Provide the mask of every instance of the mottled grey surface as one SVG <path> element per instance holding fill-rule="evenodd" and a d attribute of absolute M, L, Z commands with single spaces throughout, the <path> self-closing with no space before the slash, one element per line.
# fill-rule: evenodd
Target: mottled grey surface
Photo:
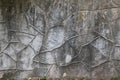
<path fill-rule="evenodd" d="M 62 77 L 63 73 L 67 73 L 68 76 L 73 77 L 85 77 L 92 78 L 96 80 L 105 79 L 105 80 L 109 79 L 114 76 L 120 76 L 120 62 L 119 64 L 120 58 L 120 0 L 0 0 L 0 71 L 2 72 L 16 70 L 16 77 L 18 80 L 25 77 L 41 76 L 45 76 L 54 78 L 58 78 Z"/>

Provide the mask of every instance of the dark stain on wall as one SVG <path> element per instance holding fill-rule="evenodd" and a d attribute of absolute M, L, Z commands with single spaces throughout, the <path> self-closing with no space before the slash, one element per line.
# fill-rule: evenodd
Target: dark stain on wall
<path fill-rule="evenodd" d="M 0 0 L 0 3 L 1 13 L 5 22 L 6 22 L 7 31 L 8 35 L 8 41 L 10 41 L 13 36 L 14 34 L 15 36 L 15 31 L 13 30 L 18 30 L 18 26 L 16 24 L 16 20 L 21 13 L 25 13 L 27 10 L 30 4 L 30 1 L 28 0 L 22 1 L 24 0 Z"/>

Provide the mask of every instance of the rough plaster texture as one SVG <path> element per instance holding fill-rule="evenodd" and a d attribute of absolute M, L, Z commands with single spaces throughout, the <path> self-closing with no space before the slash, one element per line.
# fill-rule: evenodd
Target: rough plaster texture
<path fill-rule="evenodd" d="M 25 77 L 40 76 L 45 76 L 55 78 L 59 78 L 64 74 L 62 73 L 67 73 L 68 76 L 73 77 L 87 77 L 92 78 L 96 80 L 105 79 L 105 80 L 109 79 L 114 76 L 120 76 L 120 62 L 119 64 L 120 58 L 120 0 L 0 0 L 0 72 L 12 71 L 16 71 L 16 79 L 21 79 Z"/>

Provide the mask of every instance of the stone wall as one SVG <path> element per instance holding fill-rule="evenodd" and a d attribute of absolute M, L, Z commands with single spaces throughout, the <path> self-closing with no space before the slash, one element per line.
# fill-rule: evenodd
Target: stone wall
<path fill-rule="evenodd" d="M 112 77 L 116 76 L 120 76 L 120 46 L 120 0 L 0 0 L 0 71 L 2 72 L 11 71 L 15 71 L 16 77 L 17 80 L 27 77 L 46 76 L 50 78 L 58 78 L 62 77 L 63 73 L 65 73 L 71 77 L 86 77 L 91 78 L 97 80 L 103 79 L 108 80 Z"/>

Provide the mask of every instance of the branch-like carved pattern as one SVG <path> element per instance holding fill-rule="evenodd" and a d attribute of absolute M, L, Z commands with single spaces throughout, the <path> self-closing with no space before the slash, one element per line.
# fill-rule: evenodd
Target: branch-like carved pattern
<path fill-rule="evenodd" d="M 112 35 L 112 39 L 110 39 L 107 37 L 101 34 L 102 33 L 96 30 L 91 31 L 91 33 L 88 29 L 89 32 L 86 34 L 81 34 L 81 31 L 79 34 L 79 29 L 78 31 L 76 27 L 74 30 L 74 32 L 78 34 L 79 35 L 73 35 L 68 38 L 67 39 L 67 35 L 66 37 L 67 32 L 71 31 L 71 34 L 73 30 L 65 28 L 67 26 L 67 28 L 71 28 L 68 26 L 67 25 L 68 23 L 66 22 L 71 22 L 69 21 L 78 17 L 73 18 L 74 15 L 77 15 L 82 12 L 84 13 L 93 12 L 98 12 L 102 10 L 119 9 L 119 7 L 106 8 L 94 10 L 84 10 L 84 9 L 70 14 L 69 12 L 68 15 L 63 18 L 64 19 L 61 23 L 61 25 L 48 26 L 50 25 L 49 20 L 50 17 L 48 16 L 51 16 L 52 12 L 51 9 L 52 11 L 53 6 L 60 6 L 60 4 L 57 4 L 57 0 L 55 0 L 52 6 L 49 6 L 48 12 L 47 12 L 43 10 L 39 7 L 41 11 L 40 12 L 42 13 L 36 13 L 36 10 L 33 14 L 30 7 L 27 12 L 27 13 L 24 14 L 24 18 L 26 19 L 27 27 L 30 28 L 31 28 L 35 31 L 33 32 L 37 32 L 37 34 L 35 34 L 23 31 L 10 29 L 9 31 L 12 32 L 14 32 L 18 34 L 21 33 L 25 35 L 32 36 L 31 40 L 30 41 L 27 45 L 23 44 L 22 41 L 8 41 L 4 48 L 3 47 L 1 51 L 0 49 L 0 54 L 3 54 L 10 58 L 10 59 L 16 63 L 16 67 L 15 69 L 11 69 L 1 70 L 0 71 L 14 70 L 21 71 L 33 71 L 31 70 L 19 69 L 19 55 L 29 47 L 33 51 L 35 55 L 31 57 L 33 57 L 33 63 L 41 64 L 46 65 L 50 65 L 50 66 L 45 74 L 47 76 L 54 65 L 57 65 L 59 67 L 65 67 L 70 66 L 74 64 L 78 64 L 80 63 L 84 65 L 85 66 L 89 66 L 91 67 L 87 70 L 91 69 L 95 69 L 106 64 L 106 63 L 116 61 L 120 61 L 119 59 L 116 59 L 112 58 L 112 54 L 113 54 L 116 47 L 120 48 L 120 45 L 116 45 L 114 39 L 112 28 L 110 25 L 110 31 Z M 109 58 L 104 61 L 100 63 L 93 65 L 89 64 L 83 61 L 86 59 L 87 55 L 82 52 L 86 47 L 91 45 L 96 42 L 99 38 L 104 40 L 109 43 L 112 44 L 112 49 L 111 49 L 108 57 Z M 66 26 L 62 28 L 64 28 L 66 30 L 66 33 L 64 34 L 66 39 L 58 46 L 50 49 L 47 49 L 45 45 L 46 41 L 49 36 L 47 35 L 49 34 L 48 32 L 52 29 L 57 27 L 59 26 Z M 64 63 L 64 61 L 61 65 L 61 61 L 58 61 L 57 57 L 54 52 L 56 51 L 57 54 L 57 50 L 59 50 L 67 45 L 67 43 L 71 42 L 73 41 L 78 42 L 79 48 L 77 48 L 76 54 L 73 53 L 71 61 L 68 63 Z M 40 60 L 36 60 L 35 58 L 41 55 L 46 55 L 48 53 L 52 53 L 55 61 L 54 63 L 48 63 L 39 59 Z M 40 38 L 44 38 L 42 39 L 42 43 L 40 48 L 37 52 L 34 48 L 31 44 L 33 44 L 32 43 L 38 35 L 43 36 Z M 36 18 L 38 14 L 43 14 L 44 22 L 43 20 L 44 29 L 42 30 L 38 29 L 37 25 L 36 27 L 36 22 L 37 22 L 35 18 Z M 13 47 L 12 48 L 15 52 L 16 56 L 16 60 L 11 56 L 7 53 L 3 52 L 9 47 Z M 84 44 L 79 41 L 78 39 L 82 40 L 83 36 L 88 35 L 89 38 L 89 34 L 92 34 L 93 38 L 85 43 Z M 13 43 L 18 43 L 24 45 L 20 51 L 19 49 L 19 53 L 12 45 L 9 44 L 15 44 Z M 120 17 L 118 17 L 112 20 L 104 22 L 107 24 L 108 23 L 114 22 L 120 19 Z M 114 1 L 115 0 L 111 0 L 110 4 L 111 3 L 117 5 Z M 1 24 L 7 23 L 4 21 L 0 21 L 0 25 Z M 82 59 L 76 61 L 75 59 L 80 58 L 82 55 Z M 81 22 L 81 24 L 84 24 L 85 23 L 84 19 L 80 20 L 84 22 L 84 23 Z M 77 23 L 77 26 L 74 26 L 79 28 L 79 23 Z M 86 16 L 82 16 L 81 18 L 86 18 Z M 75 49 L 71 49 L 74 50 L 76 49 L 76 47 L 71 46 Z M 33 15 L 27 14 L 31 12 L 31 13 Z M 85 24 L 85 28 L 82 29 L 87 29 Z M 57 15 L 59 16 L 60 15 L 56 13 L 56 15 Z M 88 28 L 88 24 L 86 22 L 87 26 Z M 81 27 L 80 25 L 81 29 L 83 26 Z M 70 9 L 70 4 L 69 7 Z M 83 42 L 85 42 L 84 40 Z M 88 53 L 90 53 L 89 51 Z M 89 24 L 89 21 L 88 22 Z M 96 28 L 96 25 L 95 26 Z M 97 35 L 94 35 L 95 34 Z"/>

